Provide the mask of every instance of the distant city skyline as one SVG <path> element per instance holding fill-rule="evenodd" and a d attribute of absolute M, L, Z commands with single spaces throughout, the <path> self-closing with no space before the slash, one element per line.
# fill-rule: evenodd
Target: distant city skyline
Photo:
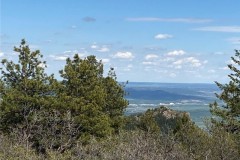
<path fill-rule="evenodd" d="M 17 61 L 17 56 L 13 51 L 13 46 L 19 46 L 21 39 L 25 39 L 33 50 L 39 49 L 44 56 L 48 66 L 46 70 L 48 74 L 54 73 L 56 78 L 59 78 L 58 71 L 62 69 L 65 64 L 66 57 L 72 57 L 77 53 L 83 58 L 89 55 L 94 55 L 104 63 L 105 75 L 110 67 L 114 67 L 119 81 L 142 82 L 198 83 L 211 83 L 218 81 L 223 83 L 229 80 L 227 76 L 230 72 L 226 65 L 232 63 L 230 57 L 234 55 L 236 49 L 240 49 L 240 1 L 236 0 L 229 1 L 205 0 L 200 1 L 186 0 L 173 0 L 169 1 L 165 0 L 153 0 L 149 1 L 145 0 L 123 0 L 119 1 L 103 0 L 90 0 L 86 1 L 80 0 L 20 0 L 0 0 L 0 60 L 5 58 Z"/>

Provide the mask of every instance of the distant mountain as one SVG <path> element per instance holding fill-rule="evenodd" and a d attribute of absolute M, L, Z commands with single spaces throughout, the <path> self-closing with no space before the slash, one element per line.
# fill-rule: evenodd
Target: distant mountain
<path fill-rule="evenodd" d="M 133 99 L 150 100 L 160 100 L 162 99 L 171 101 L 172 100 L 176 101 L 177 100 L 189 99 L 204 100 L 207 98 L 205 97 L 194 95 L 188 95 L 176 93 L 165 91 L 167 90 L 162 90 L 158 89 L 156 90 L 152 90 L 148 88 L 137 88 L 131 87 L 133 88 L 127 88 L 124 90 L 128 93 L 127 94 L 126 98 L 129 99 Z"/>

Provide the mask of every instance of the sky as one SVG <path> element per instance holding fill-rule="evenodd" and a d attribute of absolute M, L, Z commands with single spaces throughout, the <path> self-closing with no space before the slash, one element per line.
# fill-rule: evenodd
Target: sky
<path fill-rule="evenodd" d="M 13 46 L 19 46 L 21 39 L 25 39 L 29 45 L 32 51 L 36 50 L 40 50 L 47 62 L 46 72 L 49 74 L 54 73 L 56 78 L 60 79 L 58 71 L 64 68 L 66 57 L 72 58 L 74 54 L 78 54 L 82 59 L 89 55 L 94 55 L 104 64 L 105 76 L 110 67 L 114 67 L 119 81 L 140 82 L 194 83 L 212 83 L 215 81 L 225 83 L 229 81 L 227 76 L 230 72 L 226 65 L 232 63 L 230 57 L 235 55 L 235 49 L 240 49 L 240 0 L 234 0 L 156 0 L 42 0 L 0 0 L 0 60 L 4 58 L 17 62 L 17 55 L 13 50 Z"/>

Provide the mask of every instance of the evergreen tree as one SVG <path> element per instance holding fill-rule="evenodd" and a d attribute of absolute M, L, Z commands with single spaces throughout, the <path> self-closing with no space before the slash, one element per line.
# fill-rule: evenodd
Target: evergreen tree
<path fill-rule="evenodd" d="M 62 84 L 63 85 L 62 89 L 59 93 L 60 99 L 64 101 L 63 103 L 66 107 L 70 109 L 73 116 L 77 122 L 81 127 L 81 137 L 86 140 L 92 135 L 99 137 L 103 137 L 112 133 L 112 129 L 110 125 L 110 117 L 103 111 L 106 104 L 106 94 L 103 82 L 103 67 L 102 63 L 98 62 L 94 56 L 89 56 L 84 59 L 80 59 L 77 53 L 73 58 L 73 61 L 69 58 L 66 60 L 66 64 L 63 70 L 59 71 L 63 79 Z"/>
<path fill-rule="evenodd" d="M 1 61 L 3 68 L 1 68 L 2 77 L 1 75 L 2 86 L 0 91 L 2 100 L 1 99 L 0 117 L 1 127 L 7 130 L 9 127 L 13 127 L 22 122 L 25 121 L 29 122 L 31 118 L 30 118 L 33 111 L 38 110 L 42 107 L 46 107 L 48 103 L 46 99 L 50 93 L 51 95 L 50 85 L 54 80 L 53 76 L 47 76 L 44 71 L 44 69 L 46 66 L 46 62 L 41 60 L 42 56 L 38 50 L 31 52 L 29 47 L 23 38 L 19 47 L 14 47 L 14 51 L 18 53 L 18 63 L 4 59 Z"/>
<path fill-rule="evenodd" d="M 106 94 L 106 104 L 104 108 L 104 112 L 108 114 L 111 119 L 111 126 L 114 128 L 115 132 L 118 132 L 121 127 L 123 127 L 124 123 L 124 113 L 123 113 L 128 104 L 128 101 L 124 98 L 125 94 L 124 88 L 125 84 L 121 85 L 117 82 L 117 78 L 115 73 L 114 68 L 110 68 L 108 75 L 105 79 L 104 77 L 104 83 Z"/>
<path fill-rule="evenodd" d="M 230 80 L 228 84 L 221 84 L 218 82 L 216 82 L 217 86 L 221 89 L 221 93 L 216 95 L 218 99 L 223 101 L 224 103 L 221 107 L 216 101 L 212 104 L 210 104 L 210 110 L 212 114 L 213 115 L 217 117 L 218 118 L 212 118 L 212 121 L 214 125 L 222 127 L 227 131 L 231 133 L 240 133 L 240 72 L 239 68 L 240 62 L 240 51 L 236 49 L 235 57 L 231 57 L 232 61 L 235 63 L 233 64 L 229 64 L 228 67 L 232 72 L 229 76 Z"/>

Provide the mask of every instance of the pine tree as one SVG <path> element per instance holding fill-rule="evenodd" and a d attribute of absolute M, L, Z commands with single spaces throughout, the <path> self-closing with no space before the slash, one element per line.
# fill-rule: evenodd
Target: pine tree
<path fill-rule="evenodd" d="M 54 81 L 53 75 L 51 76 L 47 76 L 44 71 L 44 67 L 46 66 L 46 62 L 41 60 L 42 56 L 39 50 L 31 52 L 29 47 L 23 38 L 19 47 L 14 47 L 14 51 L 18 53 L 18 63 L 4 59 L 1 61 L 3 68 L 1 68 L 1 77 L 2 85 L 0 92 L 1 97 L 0 120 L 2 130 L 7 130 L 25 121 L 29 122 L 31 120 L 30 116 L 34 111 L 39 110 L 43 107 L 47 107 L 48 101 L 47 103 L 46 99 L 51 92 L 50 87 L 50 83 Z"/>
<path fill-rule="evenodd" d="M 118 132 L 124 124 L 124 111 L 128 104 L 128 101 L 124 98 L 125 94 L 124 87 L 126 84 L 124 84 L 122 85 L 117 82 L 117 78 L 115 73 L 114 68 L 110 68 L 108 75 L 105 79 L 104 77 L 104 84 L 106 92 L 106 105 L 104 108 L 104 112 L 108 114 L 110 116 L 111 120 L 111 126 L 114 128 L 115 132 Z"/>
<path fill-rule="evenodd" d="M 229 64 L 228 67 L 232 72 L 229 76 L 230 80 L 228 84 L 222 84 L 218 82 L 216 82 L 217 86 L 220 88 L 221 92 L 220 94 L 216 94 L 216 97 L 220 100 L 224 102 L 224 103 L 221 107 L 216 101 L 212 104 L 210 104 L 210 110 L 212 114 L 213 115 L 217 117 L 218 118 L 212 118 L 212 121 L 214 125 L 222 127 L 227 131 L 231 133 L 240 133 L 240 72 L 239 68 L 240 62 L 240 51 L 236 49 L 235 57 L 231 57 L 232 61 L 235 63 L 233 64 Z"/>
<path fill-rule="evenodd" d="M 72 59 L 68 58 L 65 65 L 64 70 L 61 70 L 60 73 L 63 79 L 62 84 L 63 85 L 62 89 L 59 93 L 60 99 L 64 101 L 63 103 L 66 107 L 70 109 L 73 116 L 77 122 L 81 127 L 81 137 L 86 140 L 91 135 L 98 137 L 103 137 L 112 133 L 112 129 L 110 125 L 110 117 L 103 111 L 106 104 L 106 94 L 103 82 L 103 67 L 102 63 L 98 62 L 94 56 L 89 56 L 84 59 L 80 59 L 77 53 Z"/>

